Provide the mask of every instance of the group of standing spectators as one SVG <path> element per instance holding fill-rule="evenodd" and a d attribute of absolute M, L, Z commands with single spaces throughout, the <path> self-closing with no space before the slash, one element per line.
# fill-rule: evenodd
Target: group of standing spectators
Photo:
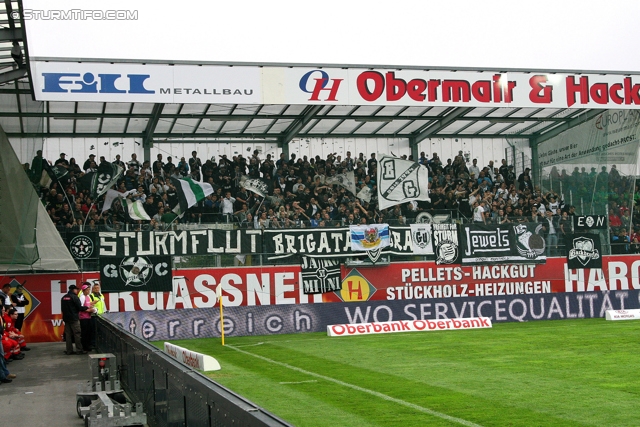
<path fill-rule="evenodd" d="M 0 292 L 0 335 L 2 342 L 0 349 L 0 384 L 5 384 L 10 383 L 16 378 L 16 374 L 11 374 L 7 366 L 11 362 L 21 360 L 25 358 L 25 352 L 31 350 L 27 345 L 22 329 L 25 315 L 25 308 L 30 302 L 24 294 L 22 286 L 18 285 L 12 292 L 12 288 L 10 284 L 4 284 Z"/>

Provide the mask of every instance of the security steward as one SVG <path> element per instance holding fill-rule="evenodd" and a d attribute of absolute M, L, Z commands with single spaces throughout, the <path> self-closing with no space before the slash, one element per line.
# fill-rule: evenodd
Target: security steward
<path fill-rule="evenodd" d="M 65 354 L 69 355 L 78 354 L 86 354 L 87 352 L 82 348 L 81 337 L 81 329 L 79 317 L 79 311 L 96 310 L 93 308 L 82 305 L 78 297 L 79 288 L 74 285 L 70 285 L 68 289 L 68 293 L 63 296 L 61 300 L 61 309 L 65 325 L 64 332 L 65 330 L 66 349 Z M 73 340 L 75 340 L 77 350 L 74 354 L 73 347 Z"/>
<path fill-rule="evenodd" d="M 91 300 L 94 304 L 95 312 L 91 314 L 91 326 L 94 332 L 92 335 L 91 349 L 96 349 L 97 323 L 97 317 L 102 315 L 106 310 L 106 308 L 104 296 L 101 292 L 101 287 L 98 282 L 94 282 L 92 287 L 92 291 L 89 295 Z"/>

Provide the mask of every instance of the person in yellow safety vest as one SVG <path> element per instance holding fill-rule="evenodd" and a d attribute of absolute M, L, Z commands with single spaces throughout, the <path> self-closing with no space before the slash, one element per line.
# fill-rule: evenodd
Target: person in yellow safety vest
<path fill-rule="evenodd" d="M 94 307 L 97 311 L 91 315 L 91 326 L 94 332 L 92 335 L 91 349 L 96 349 L 97 323 L 97 317 L 102 315 L 106 310 L 104 295 L 101 292 L 101 288 L 99 283 L 94 282 L 91 293 L 89 295 L 92 302 L 95 302 Z"/>

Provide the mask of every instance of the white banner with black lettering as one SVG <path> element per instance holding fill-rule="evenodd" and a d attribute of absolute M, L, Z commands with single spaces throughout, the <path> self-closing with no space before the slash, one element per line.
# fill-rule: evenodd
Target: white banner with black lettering
<path fill-rule="evenodd" d="M 434 254 L 433 245 L 432 232 L 432 228 L 431 224 L 411 224 L 411 234 L 413 245 L 413 250 L 414 254 L 423 255 L 430 255 Z"/>
<path fill-rule="evenodd" d="M 400 159 L 386 155 L 382 155 L 378 164 L 378 197 L 379 209 L 385 209 L 392 206 L 415 200 L 422 200 L 429 201 L 428 188 L 428 169 L 416 162 Z"/>

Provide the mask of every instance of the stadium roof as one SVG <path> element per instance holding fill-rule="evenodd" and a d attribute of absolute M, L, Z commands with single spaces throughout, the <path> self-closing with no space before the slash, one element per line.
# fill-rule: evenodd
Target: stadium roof
<path fill-rule="evenodd" d="M 89 137 L 136 138 L 147 144 L 155 140 L 214 142 L 237 142 L 262 140 L 284 144 L 297 138 L 408 138 L 414 145 L 427 138 L 526 138 L 540 142 L 600 114 L 603 109 L 490 107 L 367 105 L 329 105 L 194 104 L 44 101 L 34 101 L 32 81 L 29 74 L 28 48 L 18 14 L 18 2 L 6 0 L 0 11 L 0 20 L 4 28 L 0 29 L 0 123 L 9 137 L 50 138 L 56 137 L 77 138 Z M 25 59 L 14 59 L 11 54 L 17 43 Z M 501 72 L 510 70 L 490 70 Z"/>

